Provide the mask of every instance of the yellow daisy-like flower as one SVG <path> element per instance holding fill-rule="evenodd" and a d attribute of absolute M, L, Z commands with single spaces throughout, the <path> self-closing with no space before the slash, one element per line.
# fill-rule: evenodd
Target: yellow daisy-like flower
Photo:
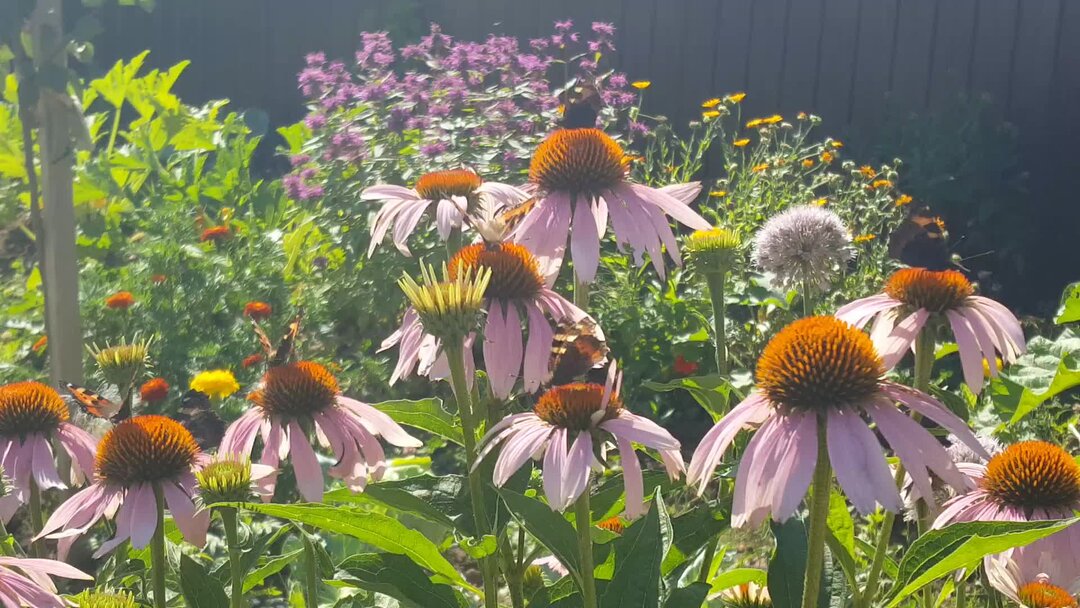
<path fill-rule="evenodd" d="M 751 171 L 757 173 L 763 172 L 769 168 L 769 163 L 761 163 L 752 167 Z"/>
<path fill-rule="evenodd" d="M 905 206 L 909 204 L 913 201 L 913 197 L 907 194 L 902 194 L 896 199 L 895 204 L 898 207 Z"/>
<path fill-rule="evenodd" d="M 879 179 L 872 182 L 871 187 L 873 189 L 886 188 L 892 186 L 892 181 L 885 179 Z"/>
<path fill-rule="evenodd" d="M 814 166 L 814 160 L 812 159 L 807 158 L 802 161 L 802 166 L 805 168 L 810 168 Z"/>
<path fill-rule="evenodd" d="M 829 142 L 830 146 L 835 149 L 839 149 L 843 147 L 844 145 L 842 141 L 837 140 L 833 140 Z"/>
<path fill-rule="evenodd" d="M 877 176 L 876 170 L 872 167 L 868 165 L 864 165 L 859 168 L 859 172 L 866 178 L 871 179 Z"/>
<path fill-rule="evenodd" d="M 738 147 L 745 147 L 750 143 L 750 139 L 746 138 L 741 138 L 743 139 L 738 139 L 733 142 L 733 146 Z"/>
<path fill-rule="evenodd" d="M 725 196 L 728 194 L 727 191 L 723 190 L 715 190 L 709 192 L 709 196 L 711 197 L 715 197 L 720 198 Z"/>
<path fill-rule="evenodd" d="M 702 102 L 701 107 L 705 109 L 710 109 L 715 107 L 723 101 L 719 98 L 712 98 Z"/>
<path fill-rule="evenodd" d="M 776 124 L 782 121 L 783 117 L 779 114 L 775 114 L 768 117 L 762 119 L 762 122 L 769 125 Z"/>
<path fill-rule="evenodd" d="M 827 164 L 831 163 L 835 158 L 834 154 L 825 150 L 820 156 L 822 163 Z"/>
<path fill-rule="evenodd" d="M 824 197 L 815 200 L 813 203 L 815 206 L 822 207 L 826 206 L 828 202 L 828 199 Z"/>
<path fill-rule="evenodd" d="M 651 81 L 636 81 L 631 83 L 632 87 L 639 90 L 643 90 L 647 89 L 652 85 Z"/>
<path fill-rule="evenodd" d="M 203 393 L 213 398 L 219 399 L 223 399 L 239 391 L 240 387 L 231 371 L 227 370 L 213 370 L 199 373 L 190 381 L 190 388 Z"/>
<path fill-rule="evenodd" d="M 854 237 L 853 241 L 856 243 L 860 243 L 872 241 L 877 237 L 873 234 L 862 234 Z"/>
<path fill-rule="evenodd" d="M 716 118 L 720 116 L 720 112 L 715 110 L 709 110 L 702 112 L 702 117 L 706 119 Z"/>
<path fill-rule="evenodd" d="M 746 124 L 746 128 L 750 129 L 751 128 L 755 128 L 760 126 L 764 124 L 763 119 L 758 118 L 750 120 Z"/>
<path fill-rule="evenodd" d="M 731 94 L 726 97 L 727 100 L 733 103 L 738 103 L 742 101 L 746 96 L 746 92 L 739 92 L 737 93 Z"/>

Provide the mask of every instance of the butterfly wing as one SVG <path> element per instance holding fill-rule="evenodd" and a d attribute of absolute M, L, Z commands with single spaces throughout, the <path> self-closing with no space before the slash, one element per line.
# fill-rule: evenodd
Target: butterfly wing
<path fill-rule="evenodd" d="M 255 319 L 250 319 L 250 322 L 259 342 L 264 354 L 267 358 L 271 357 L 274 351 L 272 343 L 269 337 Z"/>
<path fill-rule="evenodd" d="M 926 268 L 930 270 L 945 270 L 953 266 L 947 238 L 948 234 L 944 222 L 938 217 L 931 215 L 929 209 L 925 207 L 912 213 L 892 234 L 889 241 L 889 256 L 910 266 Z"/>
<path fill-rule="evenodd" d="M 85 387 L 71 383 L 65 382 L 61 384 L 70 396 L 84 412 L 95 417 L 107 420 L 111 420 L 121 414 L 124 408 L 124 404 L 119 404 L 114 401 L 104 397 L 98 393 Z M 130 403 L 125 400 L 126 405 L 130 417 Z"/>
<path fill-rule="evenodd" d="M 225 431 L 225 423 L 213 409 L 209 396 L 192 388 L 181 397 L 181 406 L 177 414 L 176 418 L 192 435 L 201 448 L 206 451 L 218 446 L 223 438 Z"/>
<path fill-rule="evenodd" d="M 592 84 L 581 84 L 570 87 L 559 96 L 563 106 L 563 115 L 559 125 L 566 129 L 595 128 L 597 119 L 603 107 L 603 100 L 596 86 Z"/>
<path fill-rule="evenodd" d="M 303 309 L 300 309 L 289 325 L 277 348 L 269 358 L 268 366 L 273 367 L 287 364 L 294 350 L 303 315 Z"/>
<path fill-rule="evenodd" d="M 606 359 L 609 351 L 601 330 L 595 322 L 587 318 L 580 321 L 560 324 L 553 338 L 549 367 L 550 377 L 548 385 L 559 385 L 568 383 L 586 374 Z"/>

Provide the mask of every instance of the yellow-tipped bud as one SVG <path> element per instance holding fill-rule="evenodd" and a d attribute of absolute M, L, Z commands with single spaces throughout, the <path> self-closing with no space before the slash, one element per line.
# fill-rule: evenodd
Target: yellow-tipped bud
<path fill-rule="evenodd" d="M 252 476 L 250 460 L 246 457 L 233 454 L 218 454 L 210 462 L 195 474 L 202 503 L 207 505 L 222 502 L 246 502 L 252 498 Z"/>
<path fill-rule="evenodd" d="M 488 267 L 467 268 L 452 279 L 445 263 L 442 269 L 442 281 L 437 277 L 434 267 L 421 264 L 422 282 L 418 283 L 410 276 L 404 275 L 398 283 L 420 318 L 426 331 L 443 340 L 457 340 L 463 338 L 476 329 L 484 301 L 484 295 L 491 278 L 491 271 Z"/>
<path fill-rule="evenodd" d="M 725 272 L 731 268 L 742 241 L 737 234 L 722 228 L 715 228 L 708 230 L 698 230 L 691 234 L 685 242 L 684 249 L 687 258 L 697 272 L 705 274 L 710 273 Z"/>
<path fill-rule="evenodd" d="M 138 605 L 132 595 L 124 591 L 115 591 L 86 590 L 72 598 L 78 608 L 137 608 Z"/>
<path fill-rule="evenodd" d="M 137 338 L 131 343 L 123 343 L 113 346 L 107 345 L 103 348 L 92 346 L 87 348 L 93 357 L 102 376 L 107 382 L 122 388 L 127 388 L 129 384 L 138 381 L 140 375 L 150 367 L 149 358 L 149 350 L 153 338 L 141 341 Z"/>

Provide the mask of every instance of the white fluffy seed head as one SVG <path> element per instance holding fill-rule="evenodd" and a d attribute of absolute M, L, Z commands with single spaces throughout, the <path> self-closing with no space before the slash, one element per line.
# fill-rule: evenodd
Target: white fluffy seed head
<path fill-rule="evenodd" d="M 758 268 L 773 275 L 776 286 L 783 289 L 799 288 L 805 285 L 817 289 L 825 289 L 853 255 L 850 232 L 839 217 L 831 211 L 814 206 L 797 206 L 789 209 L 771 218 L 755 236 L 752 260 Z"/>

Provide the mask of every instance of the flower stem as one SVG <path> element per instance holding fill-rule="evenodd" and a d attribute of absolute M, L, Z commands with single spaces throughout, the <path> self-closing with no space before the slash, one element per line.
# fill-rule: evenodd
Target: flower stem
<path fill-rule="evenodd" d="M 966 578 L 963 578 L 956 583 L 955 600 L 955 608 L 966 608 Z"/>
<path fill-rule="evenodd" d="M 462 340 L 447 345 L 444 349 L 451 375 L 451 385 L 457 402 L 462 425 L 468 471 L 468 482 L 476 532 L 478 538 L 490 531 L 483 495 L 483 483 L 479 471 L 475 469 L 477 450 L 477 416 L 473 410 L 472 395 L 467 382 Z M 497 608 L 498 596 L 497 571 L 499 566 L 492 555 L 480 559 L 480 568 L 483 579 L 485 608 Z"/>
<path fill-rule="evenodd" d="M 155 495 L 156 511 L 155 529 L 151 541 L 151 565 L 155 608 L 166 608 L 166 571 L 167 565 L 165 553 L 164 515 L 165 505 L 163 493 L 158 485 L 154 483 L 153 490 Z"/>
<path fill-rule="evenodd" d="M 818 446 L 817 461 L 813 481 L 813 494 L 810 509 L 810 525 L 808 543 L 808 552 L 803 591 L 802 608 L 817 608 L 825 554 L 825 544 L 828 528 L 828 520 L 832 472 L 829 459 L 826 429 L 823 419 L 818 420 Z"/>
<path fill-rule="evenodd" d="M 240 561 L 240 546 L 238 536 L 238 522 L 237 511 L 232 508 L 224 507 L 219 510 L 227 542 L 230 566 L 231 584 L 230 608 L 240 608 L 244 607 L 243 594 L 244 575 Z"/>
<path fill-rule="evenodd" d="M 718 373 L 722 376 L 727 376 L 729 372 L 726 341 L 726 321 L 725 316 L 726 310 L 725 296 L 726 270 L 721 272 L 711 272 L 706 274 L 706 279 L 713 311 L 716 366 Z"/>
<path fill-rule="evenodd" d="M 583 311 L 587 311 L 590 297 L 590 291 L 589 284 L 578 280 L 576 272 L 574 274 L 574 283 L 573 300 L 575 305 Z"/>
<path fill-rule="evenodd" d="M 35 533 L 43 529 L 44 525 L 41 501 L 40 488 L 32 477 L 29 481 L 29 508 L 31 524 Z M 33 557 L 44 557 L 41 542 L 37 541 L 31 543 L 31 553 Z"/>
<path fill-rule="evenodd" d="M 580 582 L 583 600 L 583 608 L 597 608 L 597 597 L 594 574 L 594 563 L 591 533 L 591 512 L 589 491 L 586 489 L 575 503 L 575 525 L 577 532 L 581 566 L 581 578 Z"/>
<path fill-rule="evenodd" d="M 885 560 L 887 556 L 890 541 L 895 522 L 896 512 L 886 511 L 875 547 L 874 556 L 863 592 L 858 597 L 855 603 L 856 608 L 868 608 L 876 595 Z M 906 472 L 902 464 L 896 468 L 895 483 L 898 488 L 902 487 Z"/>
<path fill-rule="evenodd" d="M 811 300 L 810 285 L 805 281 L 802 286 L 802 291 L 801 296 L 803 312 L 803 317 L 809 317 L 813 315 L 814 308 Z"/>
<path fill-rule="evenodd" d="M 305 556 L 304 598 L 305 608 L 318 608 L 318 592 L 320 579 L 318 569 L 318 559 L 314 545 L 305 532 L 301 531 L 303 541 Z"/>

